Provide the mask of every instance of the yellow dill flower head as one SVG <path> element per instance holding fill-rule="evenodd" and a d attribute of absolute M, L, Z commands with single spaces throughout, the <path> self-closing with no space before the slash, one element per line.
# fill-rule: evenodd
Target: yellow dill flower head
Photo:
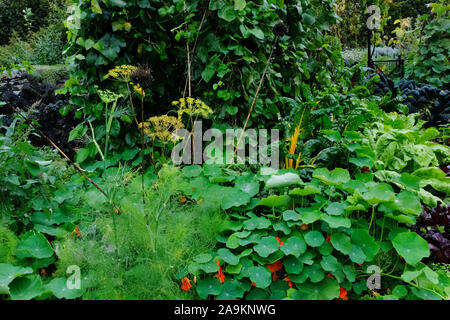
<path fill-rule="evenodd" d="M 131 74 L 135 72 L 137 69 L 137 67 L 129 65 L 121 65 L 123 66 L 118 66 L 108 71 L 108 72 L 104 77 L 104 79 L 108 79 L 111 78 L 120 81 L 125 82 L 129 82 Z"/>
<path fill-rule="evenodd" d="M 191 97 L 186 98 L 182 98 L 177 101 L 173 101 L 171 105 L 178 106 L 178 118 L 181 119 L 184 113 L 190 116 L 199 116 L 203 118 L 208 118 L 212 113 L 213 115 L 213 110 L 202 101 Z"/>
<path fill-rule="evenodd" d="M 138 124 L 139 129 L 144 128 L 143 132 L 153 140 L 159 139 L 163 142 L 167 143 L 171 141 L 175 141 L 179 139 L 179 137 L 173 133 L 175 130 L 180 129 L 184 127 L 183 123 L 177 118 L 172 116 L 163 115 L 161 116 L 156 116 L 149 118 L 146 122 Z"/>
<path fill-rule="evenodd" d="M 129 83 L 133 86 L 135 92 L 139 94 L 143 97 L 145 97 L 146 96 L 145 91 L 141 86 L 140 84 L 135 84 L 132 82 Z"/>

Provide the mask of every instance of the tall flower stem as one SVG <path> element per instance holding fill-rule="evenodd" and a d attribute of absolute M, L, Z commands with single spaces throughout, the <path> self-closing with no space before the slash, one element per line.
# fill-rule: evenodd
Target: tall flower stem
<path fill-rule="evenodd" d="M 142 159 L 141 164 L 142 194 L 142 199 L 144 207 L 145 205 L 145 171 L 144 167 L 145 159 L 145 147 L 144 124 L 144 97 L 142 94 L 141 101 L 141 123 L 142 125 L 140 130 L 141 138 L 141 155 Z"/>
<path fill-rule="evenodd" d="M 260 79 L 260 81 L 256 91 L 255 94 L 253 101 L 248 113 L 243 129 L 238 140 L 238 142 L 235 149 L 234 155 L 236 155 L 240 144 L 252 113 L 261 88 L 266 74 L 269 66 L 271 62 L 276 43 L 278 39 L 278 36 L 276 36 L 272 45 L 271 51 L 265 67 Z"/>

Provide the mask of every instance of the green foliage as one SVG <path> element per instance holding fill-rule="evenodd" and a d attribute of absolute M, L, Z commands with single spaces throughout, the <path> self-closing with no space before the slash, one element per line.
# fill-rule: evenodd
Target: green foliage
<path fill-rule="evenodd" d="M 356 153 L 356 157 L 349 158 L 351 162 L 360 168 L 366 167 L 371 170 L 380 181 L 386 181 L 392 183 L 401 188 L 408 188 L 420 195 L 422 201 L 430 206 L 435 206 L 440 199 L 429 192 L 446 194 L 450 191 L 448 187 L 449 179 L 437 166 L 447 164 L 450 158 L 450 147 L 433 142 L 440 134 L 436 128 L 422 128 L 424 121 L 416 120 L 417 115 L 412 114 L 407 116 L 395 114 L 384 114 L 380 121 L 374 122 L 372 126 L 365 129 L 361 137 L 346 143 L 346 148 Z"/>
<path fill-rule="evenodd" d="M 278 188 L 261 189 L 260 194 L 246 203 L 228 210 L 228 219 L 214 251 L 203 250 L 201 254 L 193 259 L 187 271 L 199 280 L 195 288 L 201 299 L 225 296 L 230 299 L 253 299 L 256 294 L 259 299 L 293 299 L 308 300 L 321 299 L 328 300 L 340 297 L 340 290 L 345 289 L 352 298 L 368 291 L 365 281 L 371 272 L 366 269 L 372 265 L 380 266 L 384 282 L 383 292 L 393 292 L 395 285 L 401 285 L 410 290 L 413 297 L 422 299 L 448 298 L 449 282 L 440 283 L 435 280 L 446 276 L 441 272 L 434 272 L 419 261 L 431 255 L 426 241 L 416 234 L 408 231 L 405 227 L 413 223 L 421 211 L 419 197 L 408 190 L 395 193 L 390 184 L 375 182 L 371 173 L 359 174 L 352 178 L 347 170 L 338 168 L 331 171 L 321 168 L 314 171 L 310 182 L 300 182 L 300 189 L 307 190 L 319 189 L 320 193 L 301 195 L 294 188 L 300 179 L 283 179 L 287 174 L 296 175 L 293 171 L 281 170 L 273 175 L 267 176 L 261 171 L 257 174 L 249 174 L 266 186 L 274 181 L 286 181 Z M 282 205 L 261 207 L 256 205 L 262 197 L 281 195 L 290 194 L 288 207 Z M 397 300 L 403 297 L 398 289 L 393 294 Z M 399 264 L 402 257 L 407 263 L 406 269 Z M 196 189 L 198 181 L 191 181 L 189 186 Z M 208 188 L 217 188 L 213 182 Z M 205 202 L 211 196 L 205 194 Z M 408 204 L 412 210 L 405 211 Z"/>
<path fill-rule="evenodd" d="M 205 3 L 198 1 L 187 3 L 175 1 L 151 1 L 108 2 L 104 1 L 77 1 L 71 19 L 75 22 L 68 25 L 70 45 L 68 63 L 72 78 L 63 92 L 70 92 L 72 96 L 71 102 L 78 109 L 77 116 L 95 114 L 96 99 L 94 85 L 98 84 L 101 88 L 110 84 L 102 81 L 108 70 L 123 64 L 147 64 L 152 68 L 155 80 L 151 88 L 152 95 L 146 99 L 153 105 L 158 105 L 157 109 L 146 110 L 146 114 L 165 113 L 170 107 L 170 102 L 183 96 L 187 72 L 186 42 L 190 48 L 192 95 L 199 98 L 213 108 L 217 119 L 243 123 L 274 42 L 273 25 L 280 20 L 285 22 L 289 28 L 288 34 L 280 38 L 275 45 L 274 60 L 269 64 L 266 80 L 256 103 L 255 111 L 249 125 L 256 119 L 265 123 L 278 122 L 277 113 L 286 114 L 288 107 L 280 103 L 280 93 L 292 97 L 300 94 L 299 85 L 304 81 L 315 87 L 326 87 L 330 82 L 329 61 L 340 63 L 339 54 L 327 44 L 327 38 L 322 35 L 337 18 L 333 13 L 331 0 L 319 2 L 303 0 L 295 5 L 281 1 L 241 1 L 235 4 L 232 0 L 213 0 L 205 8 Z M 195 42 L 197 47 L 192 53 Z M 148 41 L 149 34 L 153 40 Z"/>
<path fill-rule="evenodd" d="M 65 10 L 65 6 L 60 7 L 55 3 L 48 8 L 47 22 L 42 24 L 40 28 L 33 33 L 25 36 L 15 30 L 11 29 L 8 35 L 9 42 L 0 47 L 0 65 L 5 65 L 7 66 L 25 61 L 35 65 L 51 65 L 63 63 L 63 49 L 65 45 L 66 39 L 65 31 L 63 22 L 67 14 Z"/>
<path fill-rule="evenodd" d="M 450 6 L 447 1 L 441 0 L 440 3 L 431 4 L 431 14 L 424 15 L 422 19 L 426 20 L 418 53 L 413 53 L 413 63 L 407 66 L 407 75 L 425 83 L 428 83 L 438 88 L 450 88 L 450 65 L 449 61 L 450 49 L 450 39 L 449 34 L 450 20 L 449 16 Z"/>
<path fill-rule="evenodd" d="M 120 216 L 113 217 L 102 209 L 95 217 L 86 214 L 81 225 L 82 238 L 69 238 L 62 242 L 58 256 L 58 269 L 55 276 L 63 276 L 68 266 L 79 265 L 83 276 L 82 287 L 85 292 L 83 299 L 123 299 L 132 296 L 142 299 L 193 299 L 192 294 L 182 292 L 180 288 L 182 275 L 188 262 L 203 250 L 214 247 L 214 240 L 222 223 L 218 204 L 211 202 L 195 206 L 179 202 L 180 196 L 179 188 L 186 183 L 186 179 L 180 175 L 180 170 L 172 167 L 165 167 L 160 171 L 158 180 L 150 179 L 146 188 L 151 188 L 150 180 L 154 182 L 153 189 L 148 191 L 146 201 L 152 204 L 142 208 L 140 177 L 134 177 L 127 187 L 118 187 L 117 200 L 123 212 Z M 99 198 L 97 203 L 104 203 L 104 198 Z M 99 193 L 95 191 L 91 196 Z"/>

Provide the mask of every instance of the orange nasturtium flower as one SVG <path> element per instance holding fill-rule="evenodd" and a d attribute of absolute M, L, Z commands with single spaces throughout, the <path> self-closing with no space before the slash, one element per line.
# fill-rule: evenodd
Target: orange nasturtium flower
<path fill-rule="evenodd" d="M 280 270 L 281 270 L 282 266 L 283 266 L 281 260 L 279 260 L 274 263 L 270 264 L 268 264 L 268 267 L 272 273 L 276 272 Z"/>
<path fill-rule="evenodd" d="M 217 278 L 222 282 L 220 283 L 224 283 L 225 279 L 225 275 L 223 274 L 222 269 L 220 264 L 220 260 L 218 263 L 219 267 L 219 271 L 218 272 L 215 276 Z"/>
<path fill-rule="evenodd" d="M 191 287 L 190 280 L 186 277 L 185 276 L 182 280 L 182 282 L 181 289 L 185 291 L 189 291 Z"/>
<path fill-rule="evenodd" d="M 329 236 L 327 236 L 326 241 L 331 244 L 330 239 L 332 238 Z"/>
<path fill-rule="evenodd" d="M 76 234 L 77 236 L 81 238 L 82 236 L 81 232 L 78 226 L 75 226 L 77 227 L 73 230 L 72 234 Z"/>
<path fill-rule="evenodd" d="M 343 300 L 349 300 L 349 298 L 347 296 L 347 290 L 341 287 L 340 290 L 339 298 L 341 298 Z"/>
<path fill-rule="evenodd" d="M 282 280 L 288 282 L 289 287 L 291 287 L 292 288 L 294 284 L 293 283 L 290 279 L 291 278 L 287 277 Z"/>
<path fill-rule="evenodd" d="M 284 244 L 284 242 L 280 242 L 282 241 L 278 238 L 280 237 L 276 237 L 277 240 L 279 244 L 279 248 L 280 247 Z"/>

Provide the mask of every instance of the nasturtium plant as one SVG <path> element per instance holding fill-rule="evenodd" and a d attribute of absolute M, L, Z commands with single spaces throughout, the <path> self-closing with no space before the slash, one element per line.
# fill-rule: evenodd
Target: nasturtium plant
<path fill-rule="evenodd" d="M 355 180 L 346 169 L 325 170 L 321 168 L 313 171 L 311 181 L 292 179 L 280 179 L 284 177 L 293 177 L 274 172 L 268 176 L 254 176 L 259 185 L 254 204 L 248 207 L 242 206 L 228 211 L 231 219 L 221 235 L 216 249 L 196 257 L 189 268 L 199 280 L 197 288 L 200 298 L 205 299 L 215 295 L 216 299 L 227 297 L 231 299 L 267 299 L 275 296 L 279 299 L 333 299 L 359 295 L 370 290 L 358 278 L 369 277 L 369 267 L 379 265 L 387 282 L 398 295 L 404 294 L 403 286 L 418 298 L 443 297 L 444 287 L 434 281 L 438 275 L 422 269 L 421 261 L 430 256 L 430 250 L 425 240 L 415 233 L 405 231 L 409 220 L 398 216 L 408 217 L 412 220 L 417 216 L 416 205 L 420 202 L 418 194 L 405 190 L 397 192 L 389 183 L 375 182 L 373 174 L 358 174 Z M 276 200 L 290 190 L 297 191 L 290 197 L 289 208 L 274 205 Z M 432 278 L 432 287 L 423 281 L 416 282 L 421 273 Z M 408 269 L 394 269 L 403 259 L 408 264 Z M 261 201 L 260 194 L 272 193 Z M 391 257 L 392 262 L 385 261 L 386 254 Z M 312 190 L 299 195 L 298 190 Z M 266 206 L 256 205 L 266 200 Z M 238 173 L 235 182 L 241 179 Z M 393 268 L 396 273 L 387 272 Z"/>

